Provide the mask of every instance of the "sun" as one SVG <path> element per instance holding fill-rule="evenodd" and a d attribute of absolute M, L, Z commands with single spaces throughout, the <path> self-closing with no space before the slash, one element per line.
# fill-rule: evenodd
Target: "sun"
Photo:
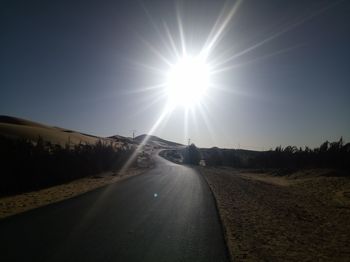
<path fill-rule="evenodd" d="M 180 59 L 175 64 L 171 65 L 167 74 L 166 87 L 166 91 L 168 98 L 168 103 L 173 106 L 178 106 L 191 107 L 199 103 L 207 93 L 209 87 L 210 81 L 210 67 L 203 58 L 197 57 L 185 56 Z"/>

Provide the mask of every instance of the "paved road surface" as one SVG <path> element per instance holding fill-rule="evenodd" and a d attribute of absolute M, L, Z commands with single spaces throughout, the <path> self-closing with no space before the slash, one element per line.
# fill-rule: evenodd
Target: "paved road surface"
<path fill-rule="evenodd" d="M 200 175 L 188 167 L 177 165 L 156 156 L 157 167 L 143 175 L 128 179 L 116 184 L 87 193 L 78 197 L 2 220 L 0 222 L 0 261 L 133 261 L 216 261 L 228 261 L 226 248 L 213 199 L 208 187 Z"/>

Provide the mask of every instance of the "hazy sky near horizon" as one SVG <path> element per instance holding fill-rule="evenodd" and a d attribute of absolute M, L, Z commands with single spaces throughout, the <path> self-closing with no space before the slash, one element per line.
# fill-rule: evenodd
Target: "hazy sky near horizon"
<path fill-rule="evenodd" d="M 157 84 L 164 79 L 153 69 L 166 70 L 167 66 L 157 54 L 161 54 L 175 63 L 172 53 L 167 47 L 171 46 L 166 28 L 174 40 L 175 47 L 181 48 L 177 17 L 178 13 L 182 22 L 188 53 L 195 55 L 199 53 L 220 14 L 229 12 L 236 1 L 207 0 L 173 1 L 30 1 L 6 0 L 0 2 L 0 114 L 10 115 L 102 136 L 118 135 L 131 136 L 132 130 L 137 130 L 137 134 L 148 133 L 162 113 L 167 101 L 159 95 L 163 90 L 148 88 Z M 346 142 L 350 142 L 350 1 L 317 1 L 243 0 L 210 54 L 210 60 L 220 61 L 232 57 L 227 63 L 221 65 L 218 69 L 226 69 L 212 77 L 213 88 L 209 90 L 201 108 L 196 107 L 189 113 L 186 135 L 184 109 L 179 106 L 160 123 L 154 134 L 166 139 L 186 143 L 189 136 L 196 145 L 203 147 L 213 146 L 258 149 L 268 149 L 279 145 L 316 146 L 326 140 L 338 140 L 342 135 Z"/>

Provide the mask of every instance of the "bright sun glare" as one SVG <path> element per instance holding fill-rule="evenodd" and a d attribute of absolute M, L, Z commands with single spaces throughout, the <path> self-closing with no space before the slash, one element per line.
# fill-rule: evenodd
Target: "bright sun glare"
<path fill-rule="evenodd" d="M 160 36 L 160 40 L 164 45 L 166 53 L 163 53 L 159 46 L 154 46 L 146 40 L 142 39 L 149 48 L 160 60 L 162 65 L 166 65 L 165 69 L 142 63 L 139 65 L 159 76 L 161 76 L 157 84 L 145 87 L 141 91 L 157 90 L 157 97 L 150 105 L 166 97 L 166 103 L 158 118 L 148 132 L 150 136 L 163 124 L 168 120 L 173 111 L 177 107 L 184 107 L 184 136 L 188 137 L 188 117 L 195 117 L 196 111 L 199 112 L 209 130 L 211 129 L 206 113 L 207 106 L 209 101 L 204 101 L 209 95 L 218 85 L 213 78 L 217 73 L 231 68 L 225 65 L 239 55 L 230 56 L 228 59 L 214 59 L 212 53 L 226 33 L 231 20 L 238 8 L 242 0 L 238 0 L 231 4 L 225 5 L 222 10 L 206 38 L 203 43 L 198 43 L 201 48 L 199 49 L 188 48 L 186 41 L 186 35 L 179 5 L 176 10 L 176 14 L 178 30 L 178 34 L 176 34 L 169 29 L 167 23 L 163 23 L 164 29 L 164 35 L 153 20 L 146 8 L 145 11 L 149 15 L 150 21 Z M 137 156 L 137 150 L 133 155 L 125 166 L 128 167 Z M 147 138 L 137 147 L 141 148 L 146 144 Z M 197 55 L 190 55 L 189 50 Z M 240 53 L 247 52 L 254 47 Z M 175 41 L 177 37 L 179 42 Z"/>
<path fill-rule="evenodd" d="M 209 86 L 209 82 L 210 70 L 208 65 L 205 60 L 198 57 L 184 56 L 175 64 L 171 66 L 167 75 L 167 82 L 166 87 L 167 95 L 169 100 L 169 104 L 176 106 L 180 105 L 186 107 L 191 107 L 199 102 L 206 94 Z"/>

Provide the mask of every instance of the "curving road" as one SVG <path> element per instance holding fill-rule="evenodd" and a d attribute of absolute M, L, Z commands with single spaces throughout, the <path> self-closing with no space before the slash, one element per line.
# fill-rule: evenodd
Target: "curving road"
<path fill-rule="evenodd" d="M 0 261 L 133 261 L 228 261 L 227 253 L 213 198 L 207 185 L 203 178 L 192 169 L 188 167 L 175 164 L 155 155 L 156 167 L 144 174 L 82 195 L 78 197 L 8 218 L 0 221 Z"/>

